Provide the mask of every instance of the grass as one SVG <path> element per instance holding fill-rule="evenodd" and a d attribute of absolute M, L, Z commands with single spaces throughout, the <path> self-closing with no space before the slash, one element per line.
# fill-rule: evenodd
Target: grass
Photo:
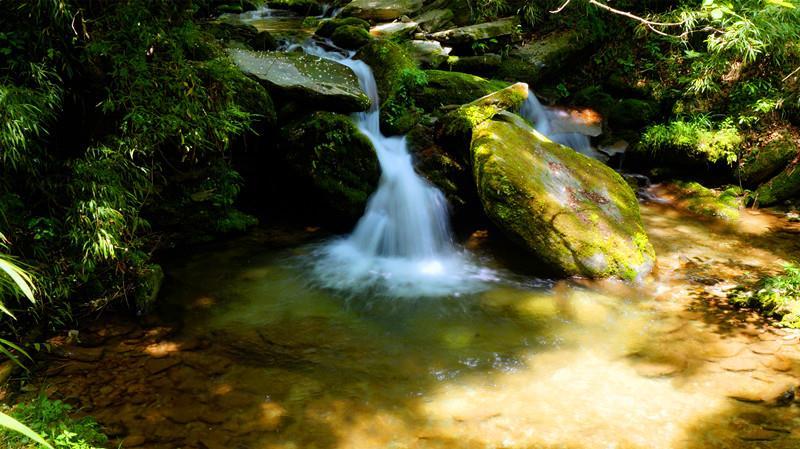
<path fill-rule="evenodd" d="M 800 329 L 800 267 L 796 264 L 786 264 L 784 268 L 784 272 L 780 275 L 764 277 L 753 289 L 737 288 L 731 295 L 731 301 L 738 305 L 756 308 L 766 315 L 780 319 L 780 325 L 791 328 Z"/>
<path fill-rule="evenodd" d="M 57 400 L 51 400 L 42 395 L 28 402 L 16 405 L 7 416 L 17 421 L 26 423 L 31 431 L 43 437 L 51 444 L 45 444 L 28 433 L 19 433 L 10 429 L 6 430 L 0 430 L 0 447 L 7 449 L 38 449 L 43 446 L 58 449 L 105 449 L 108 440 L 95 420 L 89 417 L 74 419 L 70 416 L 72 409 L 69 405 Z"/>

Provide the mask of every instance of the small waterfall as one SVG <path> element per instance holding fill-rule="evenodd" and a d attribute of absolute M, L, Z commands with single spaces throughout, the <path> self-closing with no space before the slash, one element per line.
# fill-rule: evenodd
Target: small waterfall
<path fill-rule="evenodd" d="M 354 119 L 359 129 L 373 143 L 382 171 L 378 189 L 369 200 L 365 212 L 350 236 L 325 245 L 316 255 L 315 274 L 325 287 L 354 292 L 365 292 L 408 297 L 455 295 L 481 289 L 484 282 L 495 278 L 491 270 L 477 268 L 463 251 L 458 250 L 451 236 L 447 203 L 444 195 L 415 172 L 405 136 L 383 136 L 379 124 L 379 99 L 376 81 L 370 67 L 362 61 L 352 60 L 352 55 L 328 51 L 313 43 L 302 45 L 305 51 L 310 54 L 331 59 L 350 67 L 357 76 L 363 89 L 373 102 L 369 111 L 354 114 Z"/>
<path fill-rule="evenodd" d="M 571 148 L 585 155 L 598 159 L 608 159 L 605 155 L 593 148 L 590 142 L 589 136 L 578 132 L 564 132 L 557 129 L 556 123 L 561 119 L 560 115 L 568 113 L 557 109 L 544 107 L 532 92 L 520 109 L 520 114 L 533 124 L 538 132 L 544 135 L 553 141 Z"/>

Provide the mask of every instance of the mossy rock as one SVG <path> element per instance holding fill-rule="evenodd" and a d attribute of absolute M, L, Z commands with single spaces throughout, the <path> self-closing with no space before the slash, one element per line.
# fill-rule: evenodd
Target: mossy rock
<path fill-rule="evenodd" d="M 252 49 L 262 51 L 271 51 L 277 48 L 277 42 L 269 32 L 265 31 L 260 31 L 252 25 L 241 23 L 237 19 L 225 20 L 221 20 L 208 23 L 205 26 L 209 33 L 222 42 L 228 44 L 239 42 L 247 46 Z"/>
<path fill-rule="evenodd" d="M 465 160 L 456 158 L 436 143 L 432 126 L 418 124 L 407 135 L 408 148 L 413 157 L 414 164 L 417 171 L 444 193 L 456 213 L 470 201 L 474 190 L 471 174 Z"/>
<path fill-rule="evenodd" d="M 797 163 L 797 159 L 795 159 L 777 175 L 765 183 L 759 186 L 753 194 L 749 197 L 748 202 L 753 203 L 758 206 L 770 206 L 797 197 L 800 193 L 800 168 Z"/>
<path fill-rule="evenodd" d="M 334 44 L 342 48 L 354 50 L 364 46 L 372 39 L 368 31 L 357 25 L 345 25 L 337 28 L 332 34 L 331 39 Z"/>
<path fill-rule="evenodd" d="M 519 18 L 515 16 L 501 19 L 494 21 L 481 23 L 437 32 L 430 35 L 430 38 L 438 41 L 444 44 L 458 46 L 470 45 L 476 42 L 480 41 L 512 36 L 516 33 L 519 25 Z"/>
<path fill-rule="evenodd" d="M 353 26 L 361 28 L 368 32 L 370 28 L 370 24 L 362 19 L 354 17 L 348 17 L 346 18 L 338 18 L 328 19 L 321 22 L 315 33 L 316 35 L 328 38 L 332 37 L 335 31 L 342 26 Z"/>
<path fill-rule="evenodd" d="M 433 112 L 446 105 L 462 105 L 473 101 L 484 96 L 508 87 L 509 83 L 503 81 L 489 80 L 477 76 L 464 73 L 438 70 L 426 70 L 427 84 L 419 90 L 411 93 L 417 106 L 428 112 Z"/>
<path fill-rule="evenodd" d="M 566 64 L 582 53 L 592 42 L 589 37 L 592 33 L 585 33 L 575 30 L 570 30 L 553 33 L 520 46 L 511 50 L 498 70 L 497 77 L 511 81 L 519 81 L 534 85 L 547 75 L 569 69 Z"/>
<path fill-rule="evenodd" d="M 348 67 L 330 60 L 300 53 L 258 52 L 236 49 L 229 49 L 229 53 L 236 64 L 243 72 L 259 80 L 276 97 L 312 108 L 340 112 L 350 112 L 363 111 L 369 108 L 371 101 L 362 90 L 354 72 Z"/>
<path fill-rule="evenodd" d="M 350 117 L 330 112 L 317 112 L 291 123 L 284 131 L 283 145 L 289 165 L 293 168 L 301 184 L 310 186 L 313 204 L 323 207 L 333 215 L 333 221 L 355 221 L 363 212 L 368 198 L 376 190 L 381 171 L 375 151 L 367 137 L 360 133 Z"/>
<path fill-rule="evenodd" d="M 452 154 L 462 154 L 468 152 L 473 134 L 473 129 L 483 122 L 489 120 L 503 111 L 517 111 L 529 95 L 528 86 L 524 83 L 518 83 L 480 98 L 464 105 L 442 117 L 437 126 L 437 140 L 450 150 Z"/>
<path fill-rule="evenodd" d="M 474 130 L 471 149 L 474 175 L 480 199 L 487 215 L 514 240 L 518 242 L 555 270 L 564 274 L 596 278 L 616 277 L 628 280 L 642 279 L 655 265 L 655 254 L 646 234 L 641 220 L 638 202 L 633 192 L 621 176 L 604 164 L 551 141 L 537 132 L 520 117 L 509 113 L 502 113 L 477 125 Z"/>
<path fill-rule="evenodd" d="M 607 114 L 607 119 L 611 126 L 616 128 L 629 129 L 633 128 L 637 129 L 642 127 L 653 121 L 658 111 L 658 106 L 652 102 L 636 99 L 622 99 L 613 105 Z"/>
<path fill-rule="evenodd" d="M 737 221 L 740 217 L 740 208 L 742 204 L 742 190 L 736 187 L 732 187 L 721 191 L 709 189 L 696 182 L 674 181 L 668 188 L 675 197 L 675 202 L 677 206 L 697 215 L 721 219 L 727 221 Z"/>
<path fill-rule="evenodd" d="M 767 144 L 753 147 L 743 159 L 738 169 L 738 173 L 743 183 L 748 186 L 755 186 L 764 181 L 777 174 L 791 162 L 798 154 L 798 146 L 789 133 L 782 133 L 772 138 Z"/>
<path fill-rule="evenodd" d="M 391 21 L 405 15 L 410 15 L 421 9 L 423 5 L 423 0 L 354 0 L 345 6 L 342 12 L 343 16 L 353 16 L 372 21 Z"/>

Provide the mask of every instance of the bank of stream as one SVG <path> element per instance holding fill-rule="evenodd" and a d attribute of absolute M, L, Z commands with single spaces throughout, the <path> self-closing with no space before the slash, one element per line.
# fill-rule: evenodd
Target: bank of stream
<path fill-rule="evenodd" d="M 50 395 L 73 403 L 81 413 L 92 414 L 123 447 L 174 448 L 485 448 L 489 447 L 528 448 L 796 448 L 800 442 L 800 409 L 794 395 L 800 373 L 800 334 L 777 328 L 754 312 L 731 307 L 726 300 L 728 288 L 772 271 L 798 251 L 800 226 L 762 211 L 745 211 L 737 225 L 701 220 L 661 200 L 642 203 L 642 214 L 660 260 L 657 272 L 642 285 L 578 280 L 550 281 L 508 269 L 526 262 L 496 255 L 493 231 L 477 230 L 465 244 L 500 275 L 484 292 L 438 299 L 380 299 L 344 295 L 311 286 L 305 256 L 312 254 L 319 237 L 316 230 L 261 230 L 235 241 L 174 257 L 168 262 L 163 311 L 139 324 L 123 321 L 82 329 L 75 344 L 55 339 L 58 356 L 35 385 Z M 661 195 L 658 185 L 650 190 L 652 199 Z"/>

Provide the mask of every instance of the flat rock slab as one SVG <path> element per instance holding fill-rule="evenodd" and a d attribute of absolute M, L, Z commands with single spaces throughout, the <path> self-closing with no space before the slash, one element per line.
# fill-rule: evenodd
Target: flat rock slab
<path fill-rule="evenodd" d="M 754 371 L 760 366 L 759 360 L 755 357 L 747 356 L 738 356 L 725 359 L 720 362 L 720 366 L 727 371 L 735 372 Z"/>
<path fill-rule="evenodd" d="M 767 355 L 776 353 L 782 346 L 782 342 L 778 340 L 774 340 L 770 341 L 768 340 L 766 341 L 760 341 L 749 346 L 751 351 L 757 354 L 763 354 Z"/>
<path fill-rule="evenodd" d="M 470 44 L 480 40 L 489 39 L 512 35 L 515 31 L 519 22 L 518 18 L 514 17 L 510 17 L 495 21 L 446 30 L 434 33 L 430 37 L 430 38 L 449 45 L 459 45 Z"/>
<path fill-rule="evenodd" d="M 333 61 L 301 53 L 259 52 L 240 49 L 229 49 L 228 52 L 238 67 L 247 74 L 259 80 L 274 94 L 282 95 L 294 101 L 312 106 L 316 109 L 338 112 L 354 112 L 367 110 L 371 103 L 368 97 L 361 88 L 354 72 L 348 67 Z"/>
<path fill-rule="evenodd" d="M 353 16 L 362 18 L 367 20 L 382 21 L 387 21 L 396 19 L 404 15 L 410 15 L 421 9 L 423 5 L 423 0 L 355 0 L 345 6 L 342 12 L 343 16 Z"/>

